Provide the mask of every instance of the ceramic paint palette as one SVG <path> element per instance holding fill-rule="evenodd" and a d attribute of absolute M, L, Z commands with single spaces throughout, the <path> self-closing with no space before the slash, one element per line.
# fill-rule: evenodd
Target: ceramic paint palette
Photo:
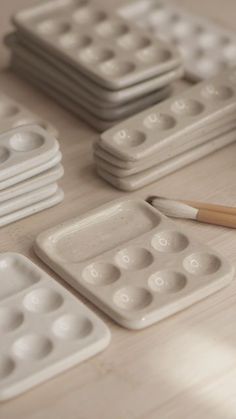
<path fill-rule="evenodd" d="M 5 39 L 6 44 L 12 51 L 13 57 L 15 61 L 24 62 L 28 67 L 29 71 L 37 59 L 38 66 L 40 62 L 40 68 L 44 67 L 45 72 L 47 68 L 47 77 L 55 74 L 58 83 L 61 84 L 63 76 L 63 83 L 66 82 L 69 90 L 77 91 L 78 95 L 82 95 L 83 99 L 90 101 L 93 105 L 104 107 L 117 107 L 133 100 L 137 100 L 141 97 L 160 89 L 164 88 L 183 75 L 183 68 L 180 66 L 168 72 L 144 81 L 140 83 L 118 90 L 111 90 L 100 86 L 82 74 L 67 65 L 62 61 L 54 57 L 53 55 L 33 44 L 24 36 L 18 32 L 8 35 Z"/>
<path fill-rule="evenodd" d="M 209 141 L 202 145 L 191 149 L 175 157 L 168 159 L 161 163 L 131 175 L 125 176 L 121 176 L 112 174 L 107 170 L 107 166 L 103 163 L 97 162 L 97 173 L 105 180 L 118 189 L 125 191 L 133 191 L 148 185 L 153 182 L 157 181 L 166 176 L 194 162 L 207 156 L 236 141 L 236 131 L 234 128 L 233 130 L 226 132 L 221 136 L 214 137 Z"/>
<path fill-rule="evenodd" d="M 236 35 L 234 31 L 231 31 L 213 22 L 209 19 L 191 13 L 170 1 L 152 0 L 139 0 L 134 2 L 128 3 L 119 9 L 119 13 L 130 21 L 136 22 L 139 26 L 156 36 L 175 45 L 179 50 L 183 58 L 187 76 L 194 80 L 205 79 L 213 76 L 225 69 L 235 66 L 236 62 Z"/>
<path fill-rule="evenodd" d="M 85 110 L 100 119 L 113 121 L 127 117 L 148 107 L 168 97 L 171 91 L 169 86 L 155 91 L 135 100 L 116 107 L 110 107 L 107 102 L 103 107 L 101 100 L 95 105 L 92 98 L 89 97 L 89 93 L 85 91 L 85 89 L 75 86 L 74 82 L 69 80 L 67 76 L 52 67 L 25 50 L 20 52 L 18 50 L 14 52 L 14 59 L 18 65 L 22 65 L 25 70 L 25 78 L 29 79 L 27 75 L 30 67 L 30 75 L 31 75 L 42 83 L 44 83 L 51 88 L 57 91 L 62 97 L 65 96 L 69 100 L 85 108 Z"/>
<path fill-rule="evenodd" d="M 131 23 L 113 13 L 104 10 L 93 2 L 89 2 L 68 0 L 56 0 L 51 2 L 33 6 L 18 13 L 14 17 L 14 23 L 19 31 L 46 50 L 50 52 L 82 73 L 88 78 L 94 80 L 96 83 L 112 90 L 118 90 L 172 70 L 180 65 L 181 61 L 176 49 L 163 41 L 153 38 Z"/>
<path fill-rule="evenodd" d="M 17 102 L 0 91 L 0 133 L 23 125 L 31 125 L 33 124 L 38 125 L 50 132 L 53 135 L 58 136 L 58 131 L 50 124 L 34 114 Z"/>
<path fill-rule="evenodd" d="M 0 182 L 0 191 L 2 191 L 6 192 L 11 186 L 21 187 L 21 182 L 28 180 L 43 173 L 55 167 L 61 162 L 62 156 L 61 152 L 57 152 L 54 157 L 46 161 L 46 162 L 34 167 L 19 174 L 6 179 Z"/>
<path fill-rule="evenodd" d="M 2 227 L 33 215 L 50 208 L 61 203 L 62 202 L 64 198 L 64 194 L 61 188 L 58 188 L 54 194 L 33 204 L 31 204 L 26 207 L 17 210 L 7 214 L 7 215 L 0 217 L 0 227 Z"/>
<path fill-rule="evenodd" d="M 134 116 L 119 124 L 102 134 L 100 140 L 99 145 L 111 154 L 126 161 L 139 161 L 152 155 L 170 144 L 174 144 L 177 140 L 186 139 L 198 129 L 207 125 L 218 121 L 236 110 L 236 70 L 230 70 L 208 81 L 204 81 L 176 96 L 167 100 L 162 103 Z"/>
<path fill-rule="evenodd" d="M 51 169 L 49 169 L 44 172 L 20 182 L 20 185 L 16 184 L 3 190 L 0 189 L 0 209 L 1 207 L 1 203 L 12 199 L 22 195 L 23 194 L 34 191 L 58 181 L 60 179 L 61 179 L 64 173 L 64 169 L 60 163 Z"/>
<path fill-rule="evenodd" d="M 36 125 L 25 125 L 13 129 L 0 134 L 0 227 L 28 216 L 60 203 L 63 199 L 64 195 L 61 189 L 58 187 L 57 182 L 62 176 L 64 172 L 60 163 L 62 156 L 59 150 L 59 144 L 53 135 Z"/>
<path fill-rule="evenodd" d="M 134 329 L 140 329 L 159 321 L 185 308 L 219 290 L 232 281 L 235 269 L 220 255 L 212 249 L 200 243 L 180 229 L 178 226 L 142 200 L 132 199 L 125 199 L 111 202 L 89 213 L 66 222 L 39 235 L 35 244 L 35 250 L 39 257 L 72 286 L 122 326 Z"/>
<path fill-rule="evenodd" d="M 188 140 L 182 144 L 183 136 L 178 142 L 177 140 L 174 148 L 172 144 L 168 145 L 159 151 L 158 154 L 153 157 L 147 158 L 137 163 L 135 162 L 127 162 L 117 158 L 101 148 L 98 140 L 94 145 L 94 157 L 95 161 L 100 168 L 105 164 L 104 168 L 110 173 L 116 176 L 123 177 L 131 175 L 161 163 L 169 159 L 177 156 L 185 152 L 212 140 L 213 138 L 221 136 L 230 131 L 236 129 L 236 124 L 235 117 L 231 116 L 229 120 L 222 122 L 221 120 L 219 125 L 215 123 L 215 124 L 204 129 L 198 130 L 192 136 L 188 136 Z"/>
<path fill-rule="evenodd" d="M 110 340 L 110 332 L 103 322 L 90 310 L 63 287 L 21 254 L 12 253 L 0 254 L 0 333 L 1 337 L 0 356 L 0 401 L 6 400 L 16 396 L 93 356 L 106 348 Z"/>

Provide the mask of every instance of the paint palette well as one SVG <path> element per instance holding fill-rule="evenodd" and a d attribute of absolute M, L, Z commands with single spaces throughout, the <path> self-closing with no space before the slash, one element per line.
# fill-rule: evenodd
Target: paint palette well
<path fill-rule="evenodd" d="M 39 257 L 73 287 L 110 316 L 113 320 L 126 327 L 133 329 L 141 329 L 185 308 L 218 290 L 227 284 L 232 280 L 234 269 L 228 262 L 212 249 L 199 243 L 183 231 L 175 224 L 143 201 L 134 199 L 125 199 L 109 203 L 85 215 L 66 222 L 39 235 L 35 244 L 35 250 Z"/>

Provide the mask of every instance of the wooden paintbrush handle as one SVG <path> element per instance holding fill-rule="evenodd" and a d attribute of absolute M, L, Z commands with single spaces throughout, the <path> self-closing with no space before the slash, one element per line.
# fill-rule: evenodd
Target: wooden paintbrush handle
<path fill-rule="evenodd" d="M 197 209 L 204 209 L 212 211 L 214 211 L 222 213 L 234 215 L 236 216 L 236 208 L 232 207 L 228 207 L 220 205 L 193 201 L 186 200 L 182 200 L 180 201 Z"/>
<path fill-rule="evenodd" d="M 236 228 L 236 215 L 233 215 L 219 212 L 202 209 L 201 208 L 198 212 L 196 219 L 201 222 L 216 225 L 233 228 Z"/>

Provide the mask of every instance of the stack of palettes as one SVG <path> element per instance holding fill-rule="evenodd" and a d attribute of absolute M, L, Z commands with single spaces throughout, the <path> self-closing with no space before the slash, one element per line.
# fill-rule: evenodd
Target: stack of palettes
<path fill-rule="evenodd" d="M 64 171 L 62 165 L 60 164 L 62 156 L 59 148 L 59 144 L 56 138 L 57 132 L 52 126 L 3 94 L 0 94 L 0 227 L 31 215 L 55 205 L 63 200 L 63 191 L 58 187 L 57 182 L 63 175 Z"/>
<path fill-rule="evenodd" d="M 103 133 L 94 145 L 94 156 L 97 170 L 101 177 L 119 189 L 129 191 L 133 191 L 159 179 L 231 143 L 236 140 L 236 68 L 222 73 L 216 77 L 200 83 L 178 95 L 128 119 Z"/>
<path fill-rule="evenodd" d="M 182 60 L 175 47 L 145 32 L 134 24 L 105 9 L 95 1 L 87 0 L 56 0 L 34 5 L 16 14 L 13 20 L 17 32 L 6 37 L 6 43 L 12 52 L 12 69 L 40 88 L 68 109 L 86 121 L 92 126 L 100 131 L 107 129 L 122 120 L 168 97 L 171 91 L 171 84 L 183 74 Z"/>

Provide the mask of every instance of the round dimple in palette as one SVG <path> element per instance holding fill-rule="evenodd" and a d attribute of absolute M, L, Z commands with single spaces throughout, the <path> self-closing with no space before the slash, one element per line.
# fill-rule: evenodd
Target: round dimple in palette
<path fill-rule="evenodd" d="M 204 298 L 224 286 L 232 280 L 234 273 L 234 269 L 224 258 L 208 247 L 199 243 L 193 238 L 178 228 L 178 226 L 142 200 L 128 198 L 111 202 L 80 217 L 70 220 L 39 235 L 34 248 L 39 257 L 44 261 L 76 290 L 81 293 L 94 303 L 114 320 L 123 326 L 133 329 L 141 329 L 154 323 Z M 68 263 L 65 236 L 69 242 L 72 237 L 74 250 L 78 254 L 76 263 Z M 74 331 L 65 325 L 66 332 L 69 336 L 74 335 Z M 56 334 L 63 334 L 61 327 L 55 325 Z M 106 237 L 105 242 L 100 237 Z"/>
<path fill-rule="evenodd" d="M 163 130 L 165 131 L 173 128 L 176 124 L 175 118 L 167 114 L 157 112 L 153 112 L 148 115 L 148 116 L 144 118 L 143 123 L 144 127 L 148 128 L 149 129 L 154 129 Z"/>
<path fill-rule="evenodd" d="M 44 36 L 56 35 L 60 35 L 65 34 L 71 30 L 71 25 L 66 21 L 58 21 L 54 19 L 48 19 L 50 20 L 45 20 L 37 24 L 37 31 L 43 35 Z"/>
<path fill-rule="evenodd" d="M 112 50 L 111 50 L 107 48 L 100 48 L 97 46 L 92 46 L 81 50 L 78 54 L 79 54 L 80 59 L 81 59 L 86 62 L 93 64 L 98 64 L 103 63 L 107 61 L 112 60 L 115 56 Z"/>
<path fill-rule="evenodd" d="M 30 360 L 34 361 L 39 360 L 46 357 L 53 349 L 53 345 L 51 341 L 47 338 L 41 335 L 33 334 L 29 334 L 18 339 L 13 345 L 12 349 L 12 353 L 17 359 L 24 360 Z"/>
<path fill-rule="evenodd" d="M 134 270 L 138 270 L 143 269 L 152 264 L 152 263 L 154 259 L 152 253 L 147 250 L 148 249 L 142 248 L 134 248 L 130 247 L 132 248 L 126 248 L 119 251 L 115 257 L 116 262 L 118 266 L 122 267 L 124 269 L 133 271 Z"/>
<path fill-rule="evenodd" d="M 114 134 L 113 139 L 114 142 L 123 147 L 131 147 L 131 148 L 139 146 L 144 143 L 146 138 L 145 134 L 141 131 L 131 130 L 123 129 L 125 130 L 120 130 Z"/>
<path fill-rule="evenodd" d="M 219 269 L 221 265 L 221 262 L 219 258 L 214 255 L 206 253 L 194 253 L 184 259 L 183 265 L 187 272 L 188 272 L 194 275 L 201 275 L 203 276 L 216 273 Z"/>
<path fill-rule="evenodd" d="M 96 30 L 97 34 L 103 37 L 118 37 L 118 41 L 119 43 L 119 39 L 125 38 L 127 36 L 129 37 L 129 27 L 128 25 L 122 22 L 118 22 L 110 20 L 107 20 L 107 21 L 100 23 L 95 27 L 95 32 Z M 128 34 L 128 35 L 124 35 L 127 34 Z"/>
<path fill-rule="evenodd" d="M 176 293 L 180 291 L 186 287 L 187 283 L 187 277 L 182 273 L 177 272 L 173 271 L 166 270 L 164 271 L 160 271 L 156 272 L 150 276 L 148 280 L 148 284 L 151 290 L 158 293 L 163 294 Z"/>
<path fill-rule="evenodd" d="M 188 99 L 181 99 L 174 101 L 173 102 L 170 108 L 171 108 L 172 112 L 178 115 L 183 115 L 196 116 L 200 114 L 204 111 L 204 104 L 196 100 L 186 98 Z"/>
<path fill-rule="evenodd" d="M 115 266 L 113 264 L 100 262 L 98 263 L 94 263 L 86 267 L 83 271 L 82 276 L 84 280 L 88 283 L 92 285 L 101 286 L 105 286 L 117 281 L 120 277 L 121 274 L 119 269 Z"/>
<path fill-rule="evenodd" d="M 10 146 L 14 151 L 21 152 L 26 152 L 38 149 L 43 145 L 45 141 L 43 136 L 37 133 L 32 132 L 32 133 L 28 131 L 29 132 L 20 131 L 22 132 L 14 134 L 10 137 L 9 142 Z"/>
<path fill-rule="evenodd" d="M 152 43 L 151 39 L 142 35 L 138 35 L 133 33 L 129 33 L 119 37 L 117 40 L 118 44 L 123 48 L 127 50 L 142 50 L 150 47 Z"/>
<path fill-rule="evenodd" d="M 3 343 L 0 348 L 0 401 L 6 400 L 19 394 L 98 353 L 108 345 L 110 340 L 110 332 L 102 321 L 75 297 L 30 261 L 21 255 L 13 253 L 0 255 L 0 334 Z M 31 278 L 37 277 L 36 284 Z"/>
<path fill-rule="evenodd" d="M 113 297 L 115 305 L 119 308 L 126 311 L 131 312 L 139 311 L 144 309 L 151 304 L 152 300 L 152 295 L 149 291 L 144 288 L 133 286 L 128 286 L 117 291 Z"/>
<path fill-rule="evenodd" d="M 167 230 L 168 231 L 163 231 L 159 233 L 154 236 L 151 243 L 153 248 L 161 252 L 170 253 L 175 253 L 180 252 L 187 248 L 189 242 L 187 238 L 187 237 L 180 233 L 175 231 Z"/>
<path fill-rule="evenodd" d="M 62 35 L 58 38 L 59 43 L 63 48 L 70 49 L 78 49 L 85 48 L 92 44 L 92 38 L 89 36 L 83 35 L 85 36 L 81 36 L 73 32 L 69 32 L 69 33 Z"/>
<path fill-rule="evenodd" d="M 61 339 L 71 340 L 80 339 L 84 339 L 89 336 L 92 332 L 93 328 L 93 323 L 86 317 L 76 315 L 66 314 L 59 318 L 55 321 L 52 327 L 53 332 L 55 336 Z"/>

